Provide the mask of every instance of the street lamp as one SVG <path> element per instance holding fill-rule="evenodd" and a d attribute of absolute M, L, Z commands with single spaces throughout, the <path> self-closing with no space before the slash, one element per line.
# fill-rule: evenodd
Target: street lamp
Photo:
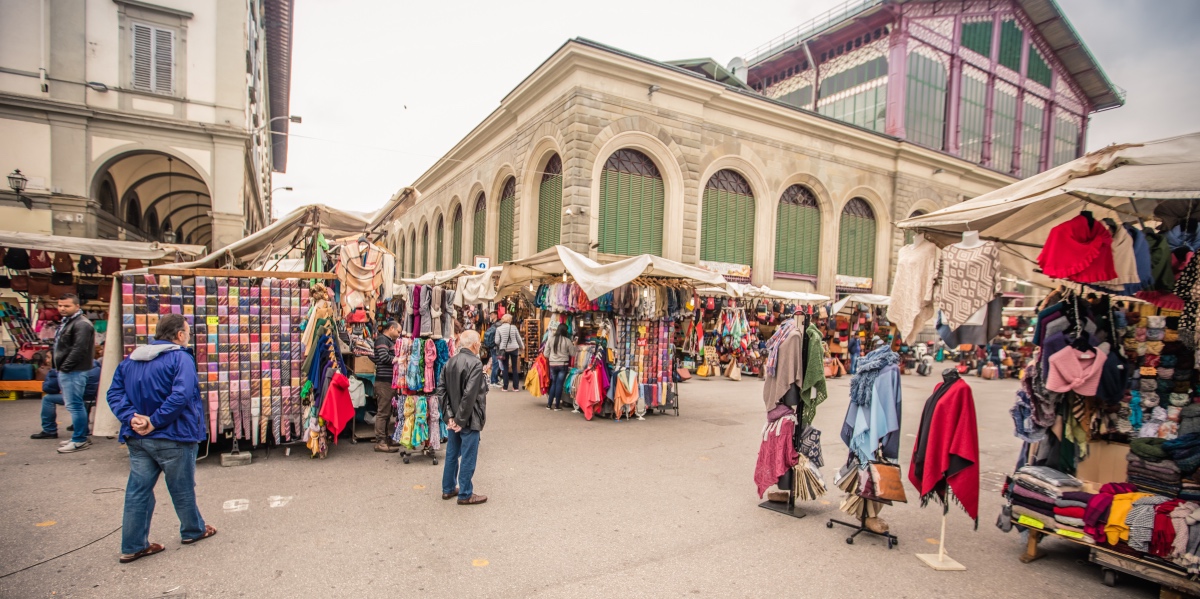
<path fill-rule="evenodd" d="M 163 242 L 168 244 L 172 244 L 176 243 L 177 238 L 175 233 L 168 223 L 167 227 L 162 233 L 162 238 Z"/>
<path fill-rule="evenodd" d="M 273 219 L 273 202 L 272 200 L 274 192 L 279 190 L 292 191 L 294 190 L 292 186 L 283 186 L 272 189 L 268 194 L 267 199 L 267 212 L 268 220 Z"/>
<path fill-rule="evenodd" d="M 28 209 L 32 210 L 32 201 L 21 194 L 26 188 L 28 179 L 21 173 L 19 169 L 16 169 L 8 175 L 8 182 L 12 190 L 17 194 L 18 198 Z"/>
<path fill-rule="evenodd" d="M 278 120 L 282 120 L 286 119 L 292 123 L 301 124 L 302 122 L 302 117 L 297 115 L 289 115 L 285 116 L 274 117 L 270 119 L 259 128 L 261 129 L 265 129 L 270 126 L 271 123 Z"/>

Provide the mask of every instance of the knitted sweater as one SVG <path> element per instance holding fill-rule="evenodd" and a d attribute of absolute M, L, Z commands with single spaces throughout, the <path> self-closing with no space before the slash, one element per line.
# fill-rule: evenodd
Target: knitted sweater
<path fill-rule="evenodd" d="M 910 336 L 934 316 L 934 286 L 937 279 L 939 252 L 935 244 L 926 241 L 921 243 L 904 246 L 898 252 L 896 272 L 887 314 L 889 320 L 897 325 L 901 339 L 911 341 Z"/>
<path fill-rule="evenodd" d="M 1051 356 L 1046 388 L 1051 391 L 1062 392 L 1074 391 L 1081 396 L 1094 396 L 1097 391 L 1107 355 L 1101 348 L 1088 352 L 1082 352 L 1072 347 L 1067 347 Z"/>
<path fill-rule="evenodd" d="M 942 256 L 942 279 L 935 307 L 943 312 L 943 322 L 953 330 L 962 326 L 977 312 L 991 301 L 1000 291 L 999 264 L 999 250 L 994 242 L 985 242 L 978 246 L 970 248 L 961 248 L 956 245 L 946 246 Z"/>

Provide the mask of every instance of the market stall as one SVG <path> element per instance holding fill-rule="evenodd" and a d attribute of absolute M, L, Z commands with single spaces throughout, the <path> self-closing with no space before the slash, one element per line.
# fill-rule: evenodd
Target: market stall
<path fill-rule="evenodd" d="M 104 396 L 117 366 L 125 354 L 151 338 L 161 314 L 183 314 L 192 328 L 201 396 L 207 408 L 209 442 L 232 438 L 236 455 L 238 440 L 253 446 L 304 442 L 315 456 L 323 457 L 354 417 L 354 409 L 366 400 L 361 388 L 351 380 L 355 344 L 347 326 L 347 315 L 360 314 L 372 322 L 377 304 L 390 296 L 389 252 L 360 237 L 367 224 L 363 219 L 325 206 L 308 206 L 212 255 L 190 263 L 126 270 L 114 284 L 106 343 L 126 351 L 105 353 L 99 396 Z M 115 435 L 120 425 L 101 401 L 94 430 L 96 435 Z M 279 255 L 296 254 L 302 271 L 284 270 Z"/>
<path fill-rule="evenodd" d="M 578 409 L 589 421 L 593 416 L 640 417 L 648 411 L 678 410 L 678 398 L 674 383 L 676 323 L 690 317 L 695 285 L 728 287 L 724 279 L 715 273 L 655 256 L 643 255 L 602 265 L 563 246 L 556 246 L 526 259 L 505 263 L 498 286 L 500 295 L 528 289 L 541 333 L 535 340 L 539 348 L 560 325 L 565 325 L 576 343 L 574 367 L 568 377 L 568 387 Z M 529 381 L 538 383 L 527 388 L 537 396 L 545 394 L 549 387 L 544 356 L 534 362 Z"/>
<path fill-rule="evenodd" d="M 1200 382 L 1197 367 L 1200 262 L 1192 257 L 1200 241 L 1200 133 L 1153 142 L 1112 146 L 979 198 L 898 224 L 927 234 L 940 247 L 941 277 L 931 295 L 947 321 L 967 328 L 967 319 L 985 310 L 982 326 L 989 339 L 998 328 L 998 272 L 1005 271 L 1056 289 L 1039 305 L 1031 341 L 1037 348 L 1026 367 L 1012 412 L 1017 436 L 1024 441 L 1017 470 L 1004 487 L 1008 505 L 1001 521 L 1030 532 L 1024 562 L 1039 558 L 1038 542 L 1047 535 L 1089 547 L 1092 561 L 1104 566 L 1108 583 L 1117 570 L 1162 583 L 1164 591 L 1197 592 L 1199 526 L 1193 527 L 1191 513 L 1200 514 Z M 1150 303 L 1127 301 L 1131 294 Z"/>

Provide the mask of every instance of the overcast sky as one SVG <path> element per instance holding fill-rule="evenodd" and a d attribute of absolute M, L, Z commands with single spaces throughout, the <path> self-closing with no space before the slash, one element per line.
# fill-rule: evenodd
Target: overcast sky
<path fill-rule="evenodd" d="M 842 2 L 831 0 L 784 0 L 658 2 L 618 0 L 603 2 L 397 2 L 385 0 L 351 2 L 296 1 L 290 109 L 305 120 L 291 129 L 287 174 L 275 174 L 274 185 L 295 187 L 275 194 L 276 215 L 308 203 L 320 202 L 351 210 L 371 211 L 380 207 L 396 190 L 414 181 L 499 105 L 499 101 L 569 38 L 584 37 L 662 61 L 709 56 L 724 64 Z M 1200 3 L 1195 0 L 1057 0 L 1111 79 L 1129 93 L 1125 107 L 1093 115 L 1088 138 L 1088 150 L 1116 142 L 1142 141 L 1200 130 L 1200 113 L 1195 107 L 1200 94 L 1200 39 L 1193 30 L 1200 21 Z"/>

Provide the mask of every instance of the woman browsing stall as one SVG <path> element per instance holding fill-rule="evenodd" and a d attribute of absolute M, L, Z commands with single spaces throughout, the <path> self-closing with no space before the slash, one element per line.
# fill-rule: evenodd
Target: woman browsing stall
<path fill-rule="evenodd" d="M 558 326 L 555 334 L 547 340 L 543 349 L 543 354 L 549 363 L 551 383 L 546 408 L 558 411 L 562 409 L 562 401 L 564 393 L 565 381 L 570 369 L 570 360 L 575 348 L 575 344 L 569 335 L 567 326 L 564 322 Z"/>

